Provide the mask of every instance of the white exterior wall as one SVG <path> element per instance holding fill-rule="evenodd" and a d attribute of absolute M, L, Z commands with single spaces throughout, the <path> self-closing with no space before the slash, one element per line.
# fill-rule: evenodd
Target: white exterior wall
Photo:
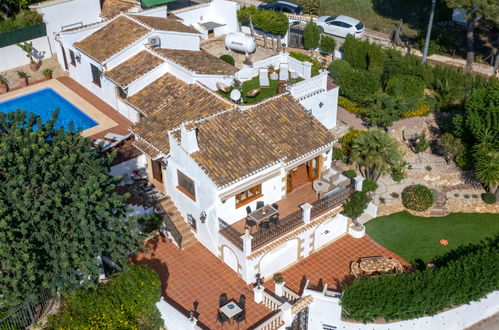
<path fill-rule="evenodd" d="M 118 164 L 114 166 L 112 166 L 110 171 L 110 175 L 115 176 L 122 176 L 126 175 L 130 176 L 132 175 L 134 170 L 145 169 L 147 168 L 147 161 L 146 157 L 143 153 L 142 155 Z"/>
<path fill-rule="evenodd" d="M 161 299 L 156 305 L 156 306 L 160 312 L 162 318 L 164 323 L 164 327 L 168 329 L 185 330 L 192 330 L 198 328 L 192 323 L 188 317 L 183 314 L 161 297 Z"/>
<path fill-rule="evenodd" d="M 25 65 L 30 63 L 29 59 L 27 58 L 26 53 L 21 48 L 14 44 L 4 47 L 0 48 L 0 72 L 4 71 L 20 66 Z M 52 53 L 52 50 L 49 43 L 49 38 L 46 36 L 26 41 L 27 42 L 32 42 L 35 54 L 34 58 L 40 60 L 51 57 Z M 15 87 L 11 83 L 11 87 Z"/>
<path fill-rule="evenodd" d="M 117 111 L 122 115 L 133 123 L 137 123 L 139 121 L 140 117 L 140 113 L 129 105 L 122 101 L 122 100 L 118 99 L 117 102 Z"/>
<path fill-rule="evenodd" d="M 213 90 L 217 90 L 216 82 L 220 82 L 226 85 L 231 85 L 233 81 L 234 77 L 233 75 L 225 75 L 221 76 L 217 75 L 202 75 L 194 74 L 194 79 L 200 82 L 209 88 Z"/>
<path fill-rule="evenodd" d="M 54 1 L 47 1 L 34 5 L 30 6 L 30 8 L 35 9 L 42 15 L 47 28 L 47 35 L 49 38 L 50 45 L 53 50 L 56 46 L 54 35 L 63 29 L 63 27 L 69 28 L 72 27 L 76 27 L 101 21 L 99 16 L 101 9 L 99 0 L 56 0 Z"/>
<path fill-rule="evenodd" d="M 160 37 L 161 43 L 159 48 L 168 49 L 194 50 L 200 50 L 200 35 L 183 33 L 176 32 L 170 31 L 153 31 L 149 36 L 156 36 Z"/>

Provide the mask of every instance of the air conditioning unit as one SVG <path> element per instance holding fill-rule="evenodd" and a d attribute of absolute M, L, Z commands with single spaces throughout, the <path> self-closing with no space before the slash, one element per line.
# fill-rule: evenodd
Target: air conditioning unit
<path fill-rule="evenodd" d="M 153 36 L 148 39 L 148 43 L 149 47 L 154 48 L 159 48 L 161 43 L 161 40 L 159 36 Z"/>

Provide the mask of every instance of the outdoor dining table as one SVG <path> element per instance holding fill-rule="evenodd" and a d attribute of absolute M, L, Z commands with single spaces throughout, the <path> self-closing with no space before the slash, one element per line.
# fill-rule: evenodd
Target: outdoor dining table
<path fill-rule="evenodd" d="M 279 212 L 275 208 L 270 205 L 265 205 L 265 206 L 250 213 L 247 215 L 257 223 L 267 220 L 274 215 L 278 213 Z"/>
<path fill-rule="evenodd" d="M 390 258 L 382 257 L 383 258 L 371 259 L 365 259 L 360 261 L 359 266 L 361 269 L 367 273 L 372 273 L 377 271 L 381 271 L 385 272 L 390 270 L 396 267 L 396 263 Z"/>
<path fill-rule="evenodd" d="M 228 303 L 219 308 L 220 311 L 226 315 L 229 319 L 232 318 L 241 312 L 242 312 L 242 308 L 234 301 L 229 301 Z"/>

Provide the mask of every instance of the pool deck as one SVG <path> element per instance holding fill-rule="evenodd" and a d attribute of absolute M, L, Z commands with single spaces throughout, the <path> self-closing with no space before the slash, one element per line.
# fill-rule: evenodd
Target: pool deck
<path fill-rule="evenodd" d="M 51 88 L 86 114 L 99 124 L 81 132 L 82 136 L 92 138 L 90 139 L 102 138 L 109 132 L 124 135 L 129 133 L 128 128 L 133 124 L 116 111 L 116 110 L 72 79 L 68 77 L 61 77 L 59 78 L 42 81 L 24 88 L 14 90 L 0 96 L 0 102 L 7 100 L 46 88 Z"/>

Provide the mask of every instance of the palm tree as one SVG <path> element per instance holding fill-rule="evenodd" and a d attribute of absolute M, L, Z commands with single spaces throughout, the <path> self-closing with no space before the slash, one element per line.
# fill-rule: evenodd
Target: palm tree
<path fill-rule="evenodd" d="M 352 145 L 351 152 L 351 161 L 356 164 L 361 174 L 366 178 L 377 181 L 381 175 L 389 173 L 395 169 L 403 166 L 403 154 L 398 148 L 397 142 L 385 132 L 378 128 L 371 128 L 364 134 L 355 139 Z"/>
<path fill-rule="evenodd" d="M 474 148 L 475 153 L 474 154 L 476 160 L 475 167 L 476 176 L 482 183 L 488 187 L 489 192 L 493 193 L 497 195 L 499 192 L 498 188 L 499 182 L 499 152 L 492 144 L 484 142 L 477 145 Z"/>

